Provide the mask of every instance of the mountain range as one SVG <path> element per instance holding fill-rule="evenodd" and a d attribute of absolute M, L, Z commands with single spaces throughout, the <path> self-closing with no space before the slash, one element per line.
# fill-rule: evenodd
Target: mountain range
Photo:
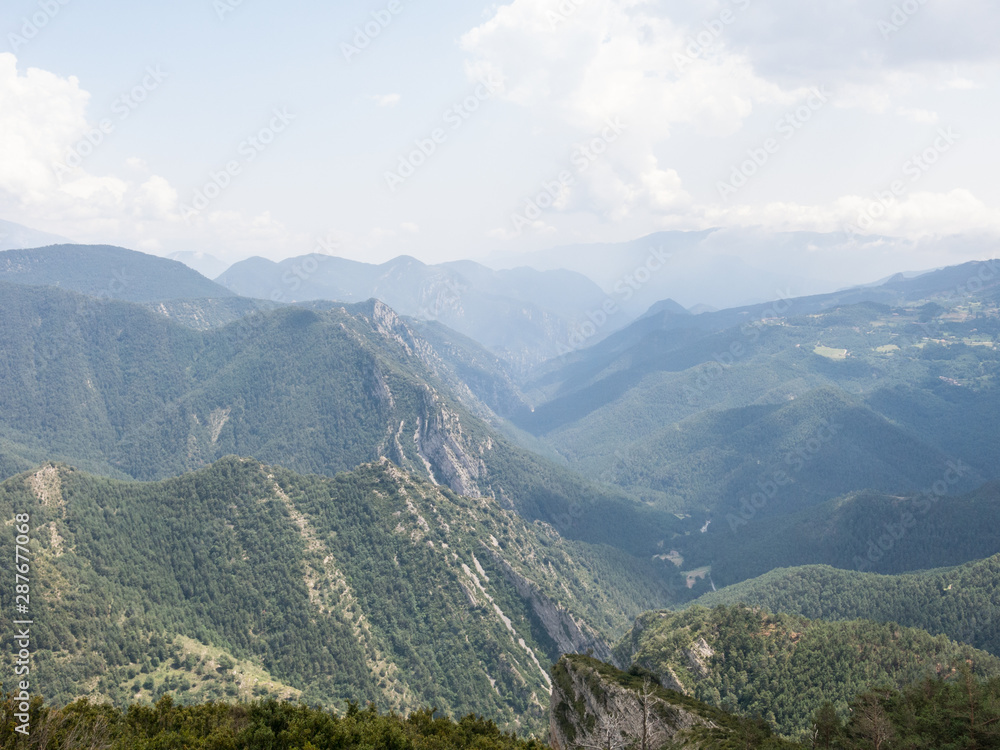
<path fill-rule="evenodd" d="M 874 283 L 897 274 L 918 275 L 934 268 L 933 261 L 913 260 L 925 257 L 980 257 L 989 241 L 955 237 L 933 237 L 915 241 L 885 236 L 863 236 L 840 232 L 788 232 L 748 227 L 684 231 L 663 231 L 625 242 L 585 242 L 518 254 L 494 253 L 485 262 L 500 269 L 522 264 L 542 270 L 567 269 L 586 274 L 634 315 L 639 315 L 660 300 L 671 298 L 698 312 L 770 302 L 778 297 L 794 298 L 833 292 Z"/>
<path fill-rule="evenodd" d="M 617 649 L 620 663 L 636 665 L 658 676 L 661 683 L 717 706 L 746 715 L 760 716 L 787 737 L 808 731 L 812 717 L 825 701 L 845 710 L 850 700 L 870 686 L 905 687 L 925 677 L 947 674 L 959 664 L 969 664 L 974 674 L 995 679 L 1000 673 L 1000 659 L 991 654 L 915 629 L 864 620 L 816 621 L 788 614 L 773 615 L 763 610 L 736 605 L 705 609 L 695 606 L 680 613 L 652 612 L 642 615 Z"/>
<path fill-rule="evenodd" d="M 411 257 L 402 256 L 379 266 L 320 254 L 314 254 L 276 262 L 257 257 L 238 262 L 218 277 L 217 282 L 238 295 L 274 301 L 299 302 L 318 300 L 357 302 L 376 297 L 401 314 L 439 322 L 478 341 L 481 345 L 523 368 L 553 357 L 561 347 L 568 347 L 578 326 L 588 321 L 588 312 L 601 311 L 606 297 L 599 287 L 581 274 L 559 270 L 541 272 L 525 267 L 498 272 L 468 260 L 428 266 Z M 614 319 L 620 326 L 630 321 L 620 311 Z"/>
<path fill-rule="evenodd" d="M 711 747 L 753 736 L 742 747 L 789 747 L 814 729 L 817 715 L 846 728 L 880 682 L 907 706 L 915 680 L 946 702 L 957 679 L 986 692 L 999 675 L 996 580 L 1000 401 L 997 394 L 1000 263 L 986 260 L 919 274 L 893 274 L 876 284 L 695 314 L 668 298 L 611 320 L 593 313 L 614 296 L 574 271 L 493 270 L 468 262 L 427 266 L 406 257 L 378 267 L 315 255 L 278 264 L 251 258 L 212 281 L 180 263 L 111 246 L 60 246 L 0 252 L 0 500 L 6 515 L 30 514 L 36 548 L 37 677 L 56 706 L 85 695 L 121 706 L 174 696 L 186 703 L 275 697 L 334 707 L 347 700 L 405 712 L 432 705 L 450 714 L 479 713 L 520 734 L 543 734 L 563 749 L 598 730 L 621 734 L 652 705 L 662 718 L 658 729 L 690 747 Z M 586 320 L 595 332 L 559 349 Z M 0 535 L 0 546 L 13 558 L 13 535 Z M 12 606 L 12 592 L 0 589 L 0 606 Z"/>
<path fill-rule="evenodd" d="M 577 469 L 594 477 L 606 476 L 663 503 L 710 509 L 722 500 L 734 504 L 756 490 L 755 483 L 782 470 L 796 479 L 796 503 L 812 481 L 823 487 L 817 499 L 862 489 L 913 490 L 939 478 L 949 460 L 965 459 L 972 467 L 967 478 L 974 484 L 995 476 L 991 420 L 998 411 L 991 379 L 996 367 L 997 294 L 1000 283 L 997 264 L 974 263 L 909 279 L 893 279 L 878 287 L 691 316 L 665 311 L 646 316 L 594 346 L 539 368 L 522 388 L 535 409 L 511 417 L 523 429 L 545 439 Z M 796 452 L 817 442 L 822 450 Z"/>
<path fill-rule="evenodd" d="M 494 498 L 503 506 L 556 525 L 566 534 L 645 551 L 671 530 L 670 518 L 654 514 L 618 490 L 593 485 L 551 461 L 524 450 L 471 411 L 491 412 L 470 387 L 454 393 L 433 373 L 449 371 L 441 357 L 384 304 L 374 301 L 347 308 L 320 311 L 291 306 L 247 316 L 233 324 L 205 331 L 194 330 L 135 304 L 89 298 L 55 289 L 6 284 L 0 295 L 0 313 L 7 324 L 1 334 L 0 465 L 7 475 L 29 467 L 47 456 L 111 476 L 149 480 L 174 476 L 231 454 L 250 456 L 300 471 L 333 474 L 386 456 L 404 468 L 464 494 Z M 646 531 L 638 536 L 631 530 L 635 523 Z"/>
<path fill-rule="evenodd" d="M 636 562 L 612 548 L 565 540 L 547 526 L 532 524 L 488 499 L 464 497 L 400 470 L 386 460 L 329 478 L 302 475 L 247 459 L 225 458 L 202 470 L 159 482 L 135 483 L 97 477 L 53 463 L 0 483 L 0 506 L 6 515 L 29 514 L 36 543 L 33 557 L 36 680 L 48 687 L 47 697 L 63 703 L 83 694 L 119 702 L 131 698 L 158 699 L 165 691 L 177 691 L 187 699 L 271 695 L 333 706 L 348 700 L 401 710 L 432 704 L 451 713 L 481 712 L 521 730 L 537 730 L 545 721 L 550 680 L 546 667 L 563 653 L 589 650 L 609 658 L 611 645 L 640 611 L 668 600 L 660 588 L 658 565 Z M 13 557 L 13 537 L 3 536 L 0 547 Z"/>

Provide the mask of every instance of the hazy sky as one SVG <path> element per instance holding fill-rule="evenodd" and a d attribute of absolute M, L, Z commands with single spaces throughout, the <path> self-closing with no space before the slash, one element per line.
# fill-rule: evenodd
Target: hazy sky
<path fill-rule="evenodd" d="M 1000 9 L 994 0 L 761 0 L 644 2 L 640 0 L 518 0 L 497 5 L 473 2 L 197 0 L 145 3 L 116 0 L 5 0 L 0 25 L 0 217 L 82 241 L 118 244 L 159 254 L 198 249 L 232 261 L 255 253 L 276 259 L 312 251 L 327 237 L 348 257 L 378 262 L 406 252 L 429 261 L 538 249 L 560 244 L 631 239 L 657 230 L 739 226 L 885 234 L 909 238 L 960 233 L 1000 237 L 1000 65 Z"/>

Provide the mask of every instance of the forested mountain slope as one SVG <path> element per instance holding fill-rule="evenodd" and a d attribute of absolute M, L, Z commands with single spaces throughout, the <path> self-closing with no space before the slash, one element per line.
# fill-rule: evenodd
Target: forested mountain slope
<path fill-rule="evenodd" d="M 851 699 L 874 686 L 888 685 L 900 688 L 927 676 L 951 675 L 958 665 L 970 664 L 974 674 L 983 677 L 1000 677 L 1000 659 L 990 654 L 917 629 L 863 620 L 829 622 L 784 614 L 773 615 L 755 608 L 720 606 L 710 610 L 695 606 L 683 612 L 653 612 L 642 615 L 616 650 L 619 662 L 640 667 L 657 675 L 663 684 L 742 715 L 763 717 L 783 734 L 793 735 L 808 728 L 815 711 L 827 700 L 844 713 Z"/>
<path fill-rule="evenodd" d="M 558 750 L 576 747 L 633 747 L 639 750 L 664 747 L 680 750 L 816 750 L 870 750 L 874 747 L 938 750 L 945 748 L 995 748 L 1000 742 L 1000 678 L 978 679 L 965 663 L 946 676 L 929 676 L 899 689 L 880 686 L 856 694 L 840 710 L 828 701 L 819 706 L 804 729 L 792 733 L 792 740 L 778 735 L 774 726 L 759 718 L 741 718 L 660 686 L 649 672 L 637 666 L 625 672 L 586 656 L 567 656 L 555 667 L 550 742 Z"/>
<path fill-rule="evenodd" d="M 958 472 L 951 472 L 920 493 L 904 496 L 862 491 L 798 512 L 775 517 L 756 516 L 754 508 L 726 515 L 699 537 L 676 540 L 689 566 L 712 565 L 712 580 L 723 586 L 758 576 L 776 568 L 810 564 L 823 564 L 851 570 L 892 574 L 956 565 L 982 559 L 1000 553 L 1000 540 L 995 531 L 1000 523 L 1000 483 L 991 482 L 971 492 L 949 496 L 946 478 L 955 478 Z"/>
<path fill-rule="evenodd" d="M 291 307 L 255 314 L 222 328 L 196 332 L 129 303 L 96 300 L 57 290 L 5 284 L 0 289 L 0 465 L 6 476 L 44 460 L 59 459 L 98 473 L 142 479 L 176 476 L 228 455 L 250 456 L 300 471 L 333 474 L 382 457 L 464 494 L 494 497 L 502 505 L 553 524 L 565 535 L 612 543 L 637 552 L 650 550 L 672 530 L 676 519 L 641 507 L 616 490 L 592 486 L 564 469 L 518 447 L 471 413 L 434 373 L 443 370 L 440 357 L 386 306 L 374 301 L 356 308 L 319 311 Z"/>
<path fill-rule="evenodd" d="M 822 565 L 775 569 L 759 577 L 703 595 L 693 604 L 710 607 L 722 604 L 744 604 L 762 607 L 770 611 L 797 614 L 814 619 L 866 619 L 881 622 L 895 622 L 949 637 L 1000 656 L 1000 556 L 995 556 L 953 568 L 937 569 L 912 574 L 884 575 L 844 570 Z"/>
<path fill-rule="evenodd" d="M 403 472 L 386 461 L 331 478 L 301 475 L 245 459 L 227 458 L 193 474 L 154 483 L 125 482 L 88 475 L 61 465 L 49 465 L 0 483 L 0 513 L 30 515 L 32 558 L 33 677 L 48 699 L 63 702 L 85 694 L 121 703 L 128 699 L 154 700 L 168 690 L 184 700 L 272 694 L 338 707 L 346 699 L 406 710 L 430 705 L 454 713 L 477 712 L 515 728 L 538 729 L 545 721 L 550 684 L 547 669 L 564 652 L 592 650 L 608 659 L 612 643 L 642 609 L 670 602 L 657 564 L 639 562 L 612 548 L 565 541 L 548 526 L 528 523 L 491 499 L 463 497 Z M 13 560 L 13 535 L 0 535 L 0 552 Z M 5 610 L 13 606 L 11 588 L 0 594 Z M 11 690 L 12 668 L 4 670 L 3 687 Z"/>
<path fill-rule="evenodd" d="M 864 489 L 906 494 L 940 478 L 947 463 L 961 461 L 971 467 L 967 483 L 951 489 L 962 492 L 997 477 L 1000 464 L 1000 392 L 995 377 L 1000 368 L 1000 309 L 995 300 L 1000 264 L 979 263 L 838 295 L 825 300 L 791 299 L 751 308 L 683 317 L 665 311 L 648 317 L 589 349 L 553 362 L 525 389 L 535 408 L 511 417 L 522 428 L 545 440 L 582 474 L 624 487 L 654 504 L 680 512 L 700 512 L 737 506 L 776 480 L 782 485 L 781 498 L 771 498 L 766 512 L 784 511 Z M 886 302 L 858 301 L 866 294 Z"/>
<path fill-rule="evenodd" d="M 348 303 L 377 298 L 401 314 L 424 320 L 439 322 L 473 339 L 521 371 L 557 355 L 568 346 L 578 326 L 589 321 L 588 312 L 601 309 L 607 297 L 598 286 L 581 274 L 563 270 L 541 271 L 525 268 L 496 271 L 471 260 L 429 265 L 405 255 L 377 265 L 331 256 L 314 254 L 275 262 L 257 257 L 238 262 L 217 278 L 217 282 L 239 295 L 283 302 L 304 302 L 322 300 Z M 615 319 L 616 328 L 625 325 L 632 319 L 621 312 Z"/>
<path fill-rule="evenodd" d="M 234 297 L 233 293 L 179 262 L 123 248 L 103 245 L 54 245 L 47 247 L 0 252 L 0 281 L 38 286 L 54 286 L 92 296 L 145 303 L 169 300 Z"/>
<path fill-rule="evenodd" d="M 753 330 L 783 319 L 816 317 L 835 310 L 852 307 L 908 310 L 932 302 L 940 308 L 932 311 L 922 310 L 919 323 L 930 323 L 942 312 L 994 299 L 1000 289 L 1000 263 L 999 259 L 977 261 L 949 267 L 910 278 L 898 274 L 882 284 L 849 288 L 830 294 L 803 296 L 778 290 L 773 301 L 690 315 L 672 305 L 654 304 L 636 321 L 590 346 L 550 361 L 536 370 L 530 386 L 564 398 L 618 372 L 623 362 L 642 364 L 642 372 L 673 371 L 670 354 L 698 342 L 706 343 L 712 335 L 725 334 L 730 343 L 741 340 L 753 344 L 757 337 Z M 550 429 L 547 416 L 540 414 L 535 418 L 537 429 Z M 629 381 L 609 381 L 608 388 L 620 394 L 619 384 Z M 728 346 L 717 349 L 714 355 L 720 355 L 728 350 Z"/>

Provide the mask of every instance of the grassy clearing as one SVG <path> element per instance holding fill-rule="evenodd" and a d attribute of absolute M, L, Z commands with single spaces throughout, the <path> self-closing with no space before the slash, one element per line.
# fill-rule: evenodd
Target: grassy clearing
<path fill-rule="evenodd" d="M 815 354 L 833 360 L 843 360 L 847 359 L 848 349 L 836 349 L 820 345 L 817 345 L 813 350 Z"/>

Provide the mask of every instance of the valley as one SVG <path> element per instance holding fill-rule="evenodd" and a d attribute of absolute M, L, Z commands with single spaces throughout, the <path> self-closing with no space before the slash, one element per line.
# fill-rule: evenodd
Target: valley
<path fill-rule="evenodd" d="M 102 705 L 205 705 L 289 699 L 336 710 L 347 702 L 408 715 L 430 705 L 450 716 L 482 715 L 502 729 L 571 749 L 595 732 L 622 732 L 657 705 L 656 737 L 710 746 L 746 734 L 777 747 L 802 742 L 824 710 L 841 718 L 878 684 L 905 693 L 920 680 L 954 681 L 967 664 L 970 679 L 987 686 L 1000 677 L 995 559 L 1000 554 L 996 424 L 1000 282 L 995 263 L 975 263 L 830 294 L 697 314 L 666 301 L 587 347 L 538 363 L 527 348 L 514 354 L 476 325 L 451 329 L 439 315 L 403 314 L 371 295 L 371 268 L 338 275 L 342 287 L 317 287 L 300 302 L 237 296 L 238 284 L 273 285 L 282 267 L 234 270 L 226 289 L 173 262 L 111 247 L 92 252 L 64 247 L 0 254 L 0 508 L 34 519 L 37 589 L 35 673 L 52 712 L 83 696 Z M 400 294 L 433 282 L 396 279 Z M 123 268 L 142 282 L 108 285 Z M 13 537 L 2 537 L 0 551 L 13 558 Z"/>
<path fill-rule="evenodd" d="M 853 2 L 571 0 L 149 3 L 10 0 L 0 67 L 0 684 L 0 750 L 1000 750 L 1000 138 L 1000 5 L 976 0 Z"/>

